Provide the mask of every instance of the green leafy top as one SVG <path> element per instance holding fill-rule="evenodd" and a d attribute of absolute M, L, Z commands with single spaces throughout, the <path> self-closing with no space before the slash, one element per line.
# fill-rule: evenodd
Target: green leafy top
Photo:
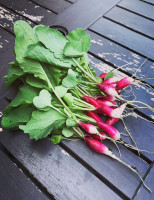
<path fill-rule="evenodd" d="M 111 72 L 107 73 L 107 74 L 104 78 L 104 80 L 111 78 L 115 75 L 114 74 L 113 72 Z"/>
<path fill-rule="evenodd" d="M 77 29 L 71 32 L 67 35 L 67 39 L 68 41 L 64 48 L 64 55 L 70 57 L 78 57 L 82 56 L 84 52 L 88 52 L 88 51 L 90 48 L 90 38 L 89 34 L 88 34 L 82 29 Z"/>

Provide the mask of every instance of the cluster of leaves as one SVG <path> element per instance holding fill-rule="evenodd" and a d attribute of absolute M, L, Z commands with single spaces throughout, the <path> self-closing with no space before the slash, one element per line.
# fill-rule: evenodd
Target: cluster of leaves
<path fill-rule="evenodd" d="M 87 53 L 90 47 L 90 36 L 82 29 L 77 29 L 69 33 L 66 38 L 64 35 L 57 30 L 41 25 L 36 26 L 33 28 L 26 22 L 21 20 L 14 23 L 14 31 L 16 36 L 14 52 L 16 56 L 16 61 L 9 63 L 11 67 L 8 73 L 4 78 L 6 79 L 5 85 L 8 87 L 19 78 L 22 82 L 17 95 L 5 109 L 3 112 L 2 126 L 6 129 L 20 129 L 29 134 L 31 139 L 35 139 L 36 140 L 47 137 L 51 132 L 55 134 L 60 133 L 60 134 L 51 136 L 53 143 L 58 143 L 63 138 L 67 138 L 76 135 L 75 134 L 72 128 L 77 126 L 77 116 L 81 119 L 87 121 L 91 119 L 86 116 L 82 110 L 87 109 L 93 109 L 93 107 L 81 100 L 82 92 L 92 89 L 98 94 L 98 89 L 90 84 L 92 78 L 97 82 L 101 81 L 96 77 L 96 74 L 89 64 Z M 89 85 L 85 86 L 89 89 L 81 89 L 82 85 L 89 80 Z M 73 114 L 76 109 L 76 116 Z M 85 70 L 88 73 L 84 73 Z"/>

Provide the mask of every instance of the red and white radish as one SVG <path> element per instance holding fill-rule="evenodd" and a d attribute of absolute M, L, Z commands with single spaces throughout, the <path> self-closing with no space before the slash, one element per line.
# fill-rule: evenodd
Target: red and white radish
<path fill-rule="evenodd" d="M 86 114 L 90 117 L 97 121 L 97 122 L 100 121 L 102 122 L 102 119 L 101 118 L 98 114 L 93 111 L 86 111 Z"/>
<path fill-rule="evenodd" d="M 116 140 L 120 139 L 120 133 L 117 131 L 118 130 L 113 127 L 103 122 L 97 122 L 98 127 L 99 127 L 107 133 L 111 138 Z"/>
<path fill-rule="evenodd" d="M 104 77 L 108 74 L 106 73 L 102 73 L 99 77 L 102 79 L 104 79 Z"/>
<path fill-rule="evenodd" d="M 80 122 L 78 122 L 79 126 L 83 128 L 87 133 L 92 134 L 99 134 L 98 130 L 97 129 L 94 125 Z"/>
<path fill-rule="evenodd" d="M 108 120 L 105 121 L 105 123 L 112 126 L 114 124 L 121 119 L 117 118 L 114 118 L 110 117 L 106 119 Z"/>
<path fill-rule="evenodd" d="M 126 77 L 122 79 L 117 83 L 116 89 L 117 87 L 117 90 L 120 90 L 132 84 L 134 80 L 134 79 L 130 77 Z"/>

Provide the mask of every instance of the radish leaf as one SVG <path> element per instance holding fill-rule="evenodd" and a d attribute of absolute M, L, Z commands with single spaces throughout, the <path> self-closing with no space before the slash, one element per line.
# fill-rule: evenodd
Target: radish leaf
<path fill-rule="evenodd" d="M 55 89 L 56 92 L 59 96 L 60 97 L 66 96 L 65 95 L 67 92 L 68 88 L 65 87 L 61 85 L 60 86 L 56 86 Z"/>
<path fill-rule="evenodd" d="M 66 122 L 66 126 L 69 127 L 74 127 L 78 124 L 73 120 L 71 119 L 67 119 Z"/>
<path fill-rule="evenodd" d="M 111 78 L 115 75 L 114 74 L 113 72 L 111 72 L 107 73 L 107 74 L 104 78 L 104 80 Z"/>
<path fill-rule="evenodd" d="M 77 74 L 71 69 L 68 70 L 68 75 L 63 79 L 62 84 L 64 87 L 69 88 L 73 88 L 78 84 L 77 77 L 76 79 Z"/>
<path fill-rule="evenodd" d="M 36 88 L 34 88 L 28 85 L 27 85 L 20 87 L 19 91 L 17 95 L 12 101 L 5 109 L 3 112 L 4 113 L 6 113 L 12 109 L 21 105 L 26 104 L 32 104 L 33 102 L 33 98 L 39 94 L 39 90 Z"/>
<path fill-rule="evenodd" d="M 1 124 L 3 128 L 8 129 L 17 129 L 19 125 L 23 125 L 27 123 L 31 117 L 32 111 L 35 109 L 31 106 L 20 106 L 18 107 L 13 109 L 3 116 Z"/>
<path fill-rule="evenodd" d="M 51 138 L 52 143 L 55 144 L 59 144 L 62 138 L 62 136 L 60 135 L 52 135 Z"/>
<path fill-rule="evenodd" d="M 74 135 L 74 132 L 65 127 L 64 127 L 62 131 L 63 135 L 66 137 L 70 137 Z"/>
<path fill-rule="evenodd" d="M 89 34 L 88 34 L 82 29 L 77 29 L 71 32 L 67 35 L 67 39 L 68 41 L 64 48 L 64 55 L 70 57 L 78 57 L 82 56 L 84 52 L 88 52 L 88 51 L 90 48 L 90 38 Z"/>
<path fill-rule="evenodd" d="M 40 42 L 38 43 L 29 45 L 27 48 L 27 50 L 25 52 L 25 57 L 27 58 L 34 59 L 34 60 L 42 62 L 53 65 L 60 67 L 64 67 L 69 68 L 71 67 L 71 64 L 63 61 L 64 60 L 57 59 L 52 52 L 48 49 L 46 49 Z"/>
<path fill-rule="evenodd" d="M 39 96 L 34 97 L 33 102 L 33 103 L 37 108 L 42 109 L 42 108 L 49 107 L 51 104 L 52 97 L 51 94 L 46 90 L 44 89 L 40 91 Z"/>
<path fill-rule="evenodd" d="M 18 64 L 19 63 L 14 62 L 10 62 L 12 63 L 8 63 L 13 66 L 9 69 L 8 75 L 7 75 L 3 77 L 8 80 L 5 81 L 5 86 L 8 87 L 17 79 L 23 75 L 24 73 L 22 69 Z"/>
<path fill-rule="evenodd" d="M 47 137 L 51 132 L 52 130 L 56 130 L 60 128 L 65 124 L 66 120 L 65 116 L 56 111 L 51 108 L 49 110 L 45 112 L 43 111 L 35 111 L 32 113 L 32 117 L 29 122 L 25 125 L 20 126 L 18 127 L 24 131 L 24 133 L 29 133 L 31 139 L 35 139 L 36 140 Z"/>

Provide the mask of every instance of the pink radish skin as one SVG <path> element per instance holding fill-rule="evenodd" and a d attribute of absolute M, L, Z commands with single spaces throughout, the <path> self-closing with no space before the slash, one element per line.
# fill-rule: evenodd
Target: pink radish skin
<path fill-rule="evenodd" d="M 101 132 L 98 132 L 101 134 L 97 135 L 95 134 L 91 135 L 91 137 L 97 140 L 102 141 L 106 139 L 107 137 L 105 133 Z"/>
<path fill-rule="evenodd" d="M 112 153 L 112 151 L 110 151 L 108 147 L 103 144 L 103 143 L 97 140 L 91 138 L 85 137 L 84 136 L 84 140 L 90 148 L 96 152 L 104 154 L 111 157 L 112 158 L 116 160 L 122 164 L 126 166 L 139 176 L 139 177 L 142 182 L 144 186 L 148 191 L 153 192 L 145 185 L 144 181 L 138 172 L 138 171 L 128 164 L 119 159 L 119 158 Z"/>
<path fill-rule="evenodd" d="M 120 139 L 120 133 L 113 127 L 103 122 L 97 122 L 98 127 L 99 127 L 107 133 L 111 138 L 116 140 Z"/>
<path fill-rule="evenodd" d="M 116 118 L 121 118 L 123 112 L 126 107 L 127 103 L 125 103 L 123 104 L 117 108 L 112 111 L 111 116 L 111 117 Z"/>
<path fill-rule="evenodd" d="M 120 80 L 118 79 L 120 78 L 114 77 L 107 79 L 102 82 L 102 84 L 109 84 L 116 83 Z"/>
<path fill-rule="evenodd" d="M 97 122 L 100 121 L 102 122 L 102 120 L 100 116 L 93 111 L 86 111 L 86 114 L 90 117 L 97 121 Z"/>
<path fill-rule="evenodd" d="M 95 151 L 99 153 L 101 153 L 112 157 L 112 155 L 113 153 L 103 144 L 99 141 L 91 138 L 85 137 L 84 138 L 84 139 L 88 146 Z"/>
<path fill-rule="evenodd" d="M 98 102 L 103 106 L 115 106 L 116 104 L 116 102 L 114 102 L 114 103 L 109 101 L 103 100 L 97 100 L 97 102 Z"/>
<path fill-rule="evenodd" d="M 97 131 L 96 127 L 91 124 L 81 123 L 83 122 L 78 122 L 78 123 L 80 126 L 81 127 L 88 133 L 91 134 L 99 134 L 98 129 Z"/>
<path fill-rule="evenodd" d="M 105 123 L 111 126 L 117 122 L 118 120 L 119 122 L 119 118 L 107 118 L 106 122 Z"/>
<path fill-rule="evenodd" d="M 117 105 L 117 102 L 115 101 L 111 101 L 112 104 Z"/>
<path fill-rule="evenodd" d="M 103 87 L 98 84 L 101 90 L 106 94 L 110 96 L 119 97 L 118 93 L 117 92 L 114 88 L 110 87 L 110 85 L 104 85 Z"/>
<path fill-rule="evenodd" d="M 104 79 L 104 77 L 108 74 L 106 73 L 102 73 L 99 77 L 102 79 Z"/>
<path fill-rule="evenodd" d="M 97 108 L 100 107 L 99 103 L 97 102 L 98 101 L 93 98 L 88 96 L 83 96 L 82 98 L 87 102 Z"/>
<path fill-rule="evenodd" d="M 130 85 L 131 85 L 134 80 L 134 79 L 130 77 L 126 77 L 122 79 L 117 83 L 117 88 L 116 86 L 117 90 L 120 90 Z"/>
<path fill-rule="evenodd" d="M 112 101 L 110 102 L 115 101 L 115 97 L 113 96 L 104 96 L 100 95 L 96 97 L 96 99 L 100 99 L 108 101 Z"/>

